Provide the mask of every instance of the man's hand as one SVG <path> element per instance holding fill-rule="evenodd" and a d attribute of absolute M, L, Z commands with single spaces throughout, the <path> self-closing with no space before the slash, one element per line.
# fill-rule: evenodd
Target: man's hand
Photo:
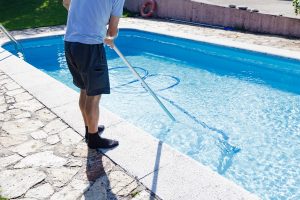
<path fill-rule="evenodd" d="M 107 37 L 104 39 L 104 43 L 110 47 L 112 50 L 114 47 L 114 37 Z"/>
<path fill-rule="evenodd" d="M 119 17 L 113 16 L 112 15 L 109 21 L 109 25 L 107 33 L 107 37 L 104 39 L 104 43 L 108 45 L 109 46 L 111 47 L 109 48 L 114 48 L 114 40 L 117 36 L 118 35 L 118 31 Z"/>
<path fill-rule="evenodd" d="M 63 5 L 68 11 L 69 9 L 69 8 L 71 0 L 63 0 Z"/>

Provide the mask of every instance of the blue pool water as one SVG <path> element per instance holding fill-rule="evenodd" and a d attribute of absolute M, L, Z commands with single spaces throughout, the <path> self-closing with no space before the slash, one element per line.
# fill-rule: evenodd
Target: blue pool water
<path fill-rule="evenodd" d="M 140 74 L 159 96 L 176 118 L 177 122 L 171 122 L 113 51 L 107 48 L 112 94 L 104 96 L 103 101 L 104 106 L 173 147 L 214 170 L 264 199 L 281 199 L 300 200 L 300 194 L 300 62 L 295 60 L 198 42 L 132 30 L 122 30 L 116 43 Z M 22 41 L 27 61 L 56 79 L 77 90 L 73 85 L 65 62 L 62 36 L 51 37 Z M 13 51 L 13 47 L 7 44 L 4 48 Z"/>

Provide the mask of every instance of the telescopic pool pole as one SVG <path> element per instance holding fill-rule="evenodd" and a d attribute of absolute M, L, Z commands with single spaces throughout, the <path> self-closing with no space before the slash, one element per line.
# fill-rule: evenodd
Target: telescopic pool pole
<path fill-rule="evenodd" d="M 115 51 L 126 64 L 131 71 L 138 79 L 142 84 L 148 91 L 160 106 L 169 117 L 170 117 L 172 121 L 176 121 L 172 114 L 169 111 L 164 105 L 153 91 L 140 76 L 137 72 L 131 65 L 121 52 L 119 50 L 115 45 L 113 49 L 115 50 Z"/>

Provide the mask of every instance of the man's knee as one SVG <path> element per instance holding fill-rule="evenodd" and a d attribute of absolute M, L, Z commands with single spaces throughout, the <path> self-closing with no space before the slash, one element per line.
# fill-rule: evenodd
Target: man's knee
<path fill-rule="evenodd" d="M 99 107 L 99 104 L 101 96 L 99 95 L 95 96 L 87 96 L 85 104 L 85 108 L 86 112 L 90 112 Z"/>
<path fill-rule="evenodd" d="M 95 103 L 99 103 L 101 96 L 102 95 L 98 95 L 96 96 L 86 96 L 86 102 L 89 103 L 94 104 Z"/>

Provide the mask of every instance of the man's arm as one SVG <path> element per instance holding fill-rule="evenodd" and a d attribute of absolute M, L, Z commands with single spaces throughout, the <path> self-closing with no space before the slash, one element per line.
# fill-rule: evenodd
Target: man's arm
<path fill-rule="evenodd" d="M 107 35 L 104 41 L 104 42 L 112 48 L 114 47 L 114 39 L 117 37 L 118 33 L 118 26 L 120 18 L 121 17 L 111 16 L 110 21 L 109 19 L 109 24 L 107 32 Z"/>
<path fill-rule="evenodd" d="M 63 5 L 68 11 L 69 9 L 69 8 L 71 0 L 63 0 Z"/>

